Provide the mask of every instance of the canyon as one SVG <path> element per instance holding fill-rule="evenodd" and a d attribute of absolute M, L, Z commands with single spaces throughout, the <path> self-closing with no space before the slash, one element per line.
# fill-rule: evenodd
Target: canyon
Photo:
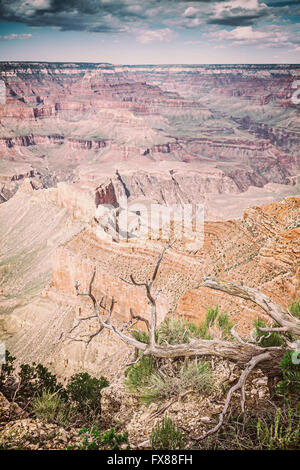
<path fill-rule="evenodd" d="M 254 318 L 264 313 L 250 303 L 200 286 L 204 277 L 213 276 L 258 288 L 285 307 L 299 298 L 300 280 L 300 130 L 299 107 L 291 102 L 292 84 L 300 73 L 300 66 L 114 66 L 110 64 L 65 63 L 0 63 L 0 78 L 5 82 L 6 94 L 5 102 L 0 108 L 0 336 L 19 359 L 45 363 L 63 378 L 79 370 L 111 376 L 125 364 L 130 350 L 109 332 L 103 332 L 87 346 L 78 340 L 87 332 L 93 332 L 97 326 L 90 322 L 86 331 L 79 329 L 76 338 L 70 333 L 75 324 L 92 310 L 89 301 L 76 295 L 75 282 L 79 281 L 81 290 L 86 292 L 95 266 L 95 295 L 109 305 L 113 297 L 116 302 L 114 321 L 119 325 L 130 320 L 130 309 L 136 314 L 149 315 L 149 306 L 143 289 L 129 284 L 131 274 L 141 283 L 148 279 L 167 240 L 158 232 L 148 237 L 130 236 L 120 240 L 100 229 L 103 220 L 102 205 L 109 205 L 118 218 L 122 212 L 122 201 L 126 201 L 135 213 L 154 204 L 167 208 L 171 206 L 204 205 L 203 238 L 199 245 L 179 237 L 165 255 L 155 287 L 159 292 L 158 300 L 159 322 L 169 315 L 178 315 L 199 324 L 209 307 L 219 306 L 230 315 L 241 335 L 250 335 Z"/>
<path fill-rule="evenodd" d="M 293 84 L 299 74 L 299 66 L 116 66 L 109 64 L 4 63 L 0 63 L 0 79 L 4 82 L 6 91 L 5 103 L 0 106 L 0 198 L 3 203 L 17 191 L 21 179 L 29 176 L 34 186 L 40 188 L 55 187 L 58 182 L 75 183 L 94 192 L 109 178 L 114 180 L 115 192 L 120 194 L 120 182 L 124 187 L 129 201 L 153 201 L 164 204 L 196 202 L 204 204 L 207 220 L 220 220 L 241 217 L 247 205 L 266 202 L 299 192 L 297 176 L 300 168 L 299 151 L 299 108 L 292 102 Z M 236 200 L 234 213 L 231 204 L 232 194 Z M 220 198 L 225 201 L 219 205 Z"/>

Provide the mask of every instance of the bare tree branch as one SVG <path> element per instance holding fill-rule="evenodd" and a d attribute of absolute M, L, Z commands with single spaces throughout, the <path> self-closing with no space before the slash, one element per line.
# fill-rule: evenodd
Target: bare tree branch
<path fill-rule="evenodd" d="M 237 390 L 241 389 L 242 397 L 241 402 L 242 410 L 244 409 L 245 399 L 245 383 L 249 375 L 254 368 L 261 362 L 266 361 L 269 357 L 269 352 L 265 352 L 259 355 L 251 358 L 251 359 L 244 370 L 241 374 L 239 379 L 237 383 L 231 387 L 227 395 L 224 407 L 219 417 L 219 420 L 216 426 L 208 431 L 203 435 L 201 437 L 193 438 L 192 439 L 197 442 L 204 439 L 208 436 L 218 431 L 222 425 L 233 395 Z"/>
<path fill-rule="evenodd" d="M 271 335 L 270 331 L 267 335 L 263 335 L 257 340 L 253 342 L 258 345 L 262 343 L 263 340 L 268 339 Z"/>
<path fill-rule="evenodd" d="M 271 332 L 269 333 L 276 332 L 287 332 L 287 328 L 285 327 L 268 327 L 270 328 L 265 327 L 261 327 L 257 326 L 257 329 L 262 332 Z"/>
<path fill-rule="evenodd" d="M 157 323 L 157 307 L 156 303 L 157 297 L 152 295 L 152 287 L 158 273 L 160 265 L 167 249 L 171 247 L 174 242 L 172 242 L 165 246 L 161 253 L 159 254 L 153 273 L 151 280 L 148 282 L 138 282 L 134 279 L 133 275 L 130 275 L 131 283 L 136 286 L 141 287 L 145 287 L 147 297 L 151 306 L 151 321 L 149 327 L 150 347 L 153 347 L 155 344 L 155 334 Z"/>
<path fill-rule="evenodd" d="M 135 315 L 134 316 L 133 311 L 130 307 L 130 313 L 131 319 L 135 319 L 139 321 L 141 321 L 145 323 L 148 330 L 149 332 L 150 328 L 150 325 L 148 320 L 144 318 L 139 315 Z"/>
<path fill-rule="evenodd" d="M 232 335 L 239 343 L 244 344 L 246 343 L 239 335 L 236 331 L 235 329 L 239 324 L 241 322 L 237 322 L 231 329 L 231 333 Z"/>
<path fill-rule="evenodd" d="M 69 334 L 73 332 L 81 323 L 82 321 L 86 321 L 94 318 L 98 318 L 97 317 L 96 315 L 90 315 L 92 316 L 85 317 L 78 319 L 78 321 L 76 325 L 69 331 Z"/>
<path fill-rule="evenodd" d="M 296 335 L 300 335 L 300 320 L 299 320 L 291 315 L 288 310 L 277 304 L 264 294 L 261 292 L 249 287 L 233 284 L 233 283 L 212 278 L 205 278 L 202 286 L 225 292 L 234 296 L 242 298 L 246 300 L 250 300 L 259 306 L 277 323 L 282 327 L 284 327 L 286 332 L 292 333 Z"/>

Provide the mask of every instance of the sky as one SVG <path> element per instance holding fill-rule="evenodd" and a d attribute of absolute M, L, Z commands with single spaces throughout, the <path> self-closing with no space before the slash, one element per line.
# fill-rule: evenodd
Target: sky
<path fill-rule="evenodd" d="M 190 1 L 168 0 L 0 0 L 0 60 L 5 61 L 96 62 L 107 62 L 115 64 L 185 64 L 276 63 L 300 63 L 300 0 L 204 0 Z"/>

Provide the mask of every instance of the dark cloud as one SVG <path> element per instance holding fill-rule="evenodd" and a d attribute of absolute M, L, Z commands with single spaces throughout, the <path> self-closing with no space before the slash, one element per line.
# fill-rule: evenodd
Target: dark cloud
<path fill-rule="evenodd" d="M 300 5 L 300 0 L 292 0 L 280 1 L 282 0 L 275 1 L 277 0 L 269 1 L 268 0 L 265 2 L 268 6 L 273 7 L 281 7 L 292 6 L 296 6 Z"/>
<path fill-rule="evenodd" d="M 133 6 L 138 6 L 138 2 L 126 3 L 119 0 L 114 0 L 107 2 L 100 0 L 67 0 L 63 1 L 57 0 L 52 0 L 49 8 L 43 10 L 43 13 L 47 14 L 47 13 L 51 14 L 55 13 L 70 12 L 74 10 L 84 15 L 102 15 L 111 14 L 120 17 L 124 14 L 126 18 L 128 17 L 145 18 L 145 15 L 143 13 L 143 8 L 139 11 L 129 9 Z"/>
<path fill-rule="evenodd" d="M 249 26 L 254 24 L 259 20 L 274 15 L 280 18 L 282 5 L 289 10 L 288 5 L 299 5 L 300 0 L 291 1 L 271 0 L 266 7 L 267 0 L 260 2 L 257 8 L 251 10 L 245 7 L 233 8 L 230 4 L 226 4 L 227 0 L 109 0 L 34 0 L 0 0 L 0 18 L 7 21 L 23 23 L 29 26 L 40 26 L 56 27 L 64 31 L 84 31 L 110 33 L 128 32 L 147 27 L 155 29 L 167 26 L 182 28 L 197 28 L 201 25 Z M 212 5 L 224 3 L 223 11 L 217 15 Z M 192 9 L 191 13 L 184 14 L 187 9 Z"/>
<path fill-rule="evenodd" d="M 208 21 L 209 25 L 210 24 L 229 26 L 234 26 L 232 27 L 241 26 L 248 26 L 253 25 L 256 20 L 260 18 L 265 15 L 255 14 L 257 15 L 244 15 L 221 18 L 215 18 Z"/>
<path fill-rule="evenodd" d="M 24 2 L 17 0 L 0 0 L 0 19 L 8 21 L 13 21 L 23 23 L 29 26 L 53 26 L 61 28 L 63 30 L 77 30 L 107 32 L 119 32 L 124 30 L 124 25 L 147 19 L 146 10 L 140 7 L 137 1 L 123 3 L 121 0 L 107 2 L 100 0 L 65 0 L 63 2 L 59 0 L 41 1 L 39 6 L 36 1 L 32 6 L 30 1 Z"/>

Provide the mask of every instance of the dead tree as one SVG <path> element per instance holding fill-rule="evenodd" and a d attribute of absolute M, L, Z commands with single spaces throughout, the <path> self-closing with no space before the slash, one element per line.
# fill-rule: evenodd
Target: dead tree
<path fill-rule="evenodd" d="M 237 382 L 229 389 L 223 410 L 220 415 L 218 424 L 204 435 L 199 438 L 199 440 L 217 431 L 221 426 L 223 422 L 234 392 L 241 390 L 241 407 L 243 412 L 245 405 L 245 386 L 247 378 L 253 369 L 259 367 L 270 379 L 281 375 L 280 362 L 287 349 L 297 350 L 298 344 L 290 340 L 291 334 L 295 337 L 300 336 L 300 321 L 291 315 L 289 311 L 277 304 L 264 294 L 257 290 L 217 279 L 205 278 L 201 286 L 221 291 L 251 301 L 263 309 L 275 323 L 276 327 L 260 328 L 264 332 L 281 332 L 287 347 L 264 347 L 257 341 L 246 341 L 239 336 L 233 327 L 231 331 L 234 341 L 227 341 L 220 339 L 210 339 L 212 340 L 190 338 L 189 343 L 164 346 L 156 343 L 155 334 L 157 323 L 157 294 L 153 294 L 153 285 L 157 277 L 160 266 L 166 251 L 172 245 L 167 245 L 158 258 L 154 271 L 150 280 L 146 282 L 137 282 L 131 274 L 128 284 L 144 288 L 151 308 L 150 322 L 141 316 L 136 316 L 131 312 L 129 322 L 121 328 L 112 324 L 111 319 L 115 303 L 113 299 L 109 308 L 104 303 L 103 298 L 98 302 L 92 292 L 96 269 L 94 269 L 89 285 L 89 292 L 80 292 L 78 280 L 75 285 L 77 295 L 87 296 L 92 300 L 94 315 L 79 319 L 71 331 L 75 330 L 82 321 L 96 319 L 98 323 L 98 328 L 96 332 L 86 335 L 87 339 L 76 339 L 88 343 L 105 329 L 110 331 L 123 342 L 141 353 L 133 364 L 138 362 L 143 356 L 149 355 L 160 358 L 195 357 L 218 357 L 234 362 L 243 370 Z M 140 321 L 144 322 L 149 332 L 149 345 L 134 338 L 130 333 L 130 329 Z"/>

